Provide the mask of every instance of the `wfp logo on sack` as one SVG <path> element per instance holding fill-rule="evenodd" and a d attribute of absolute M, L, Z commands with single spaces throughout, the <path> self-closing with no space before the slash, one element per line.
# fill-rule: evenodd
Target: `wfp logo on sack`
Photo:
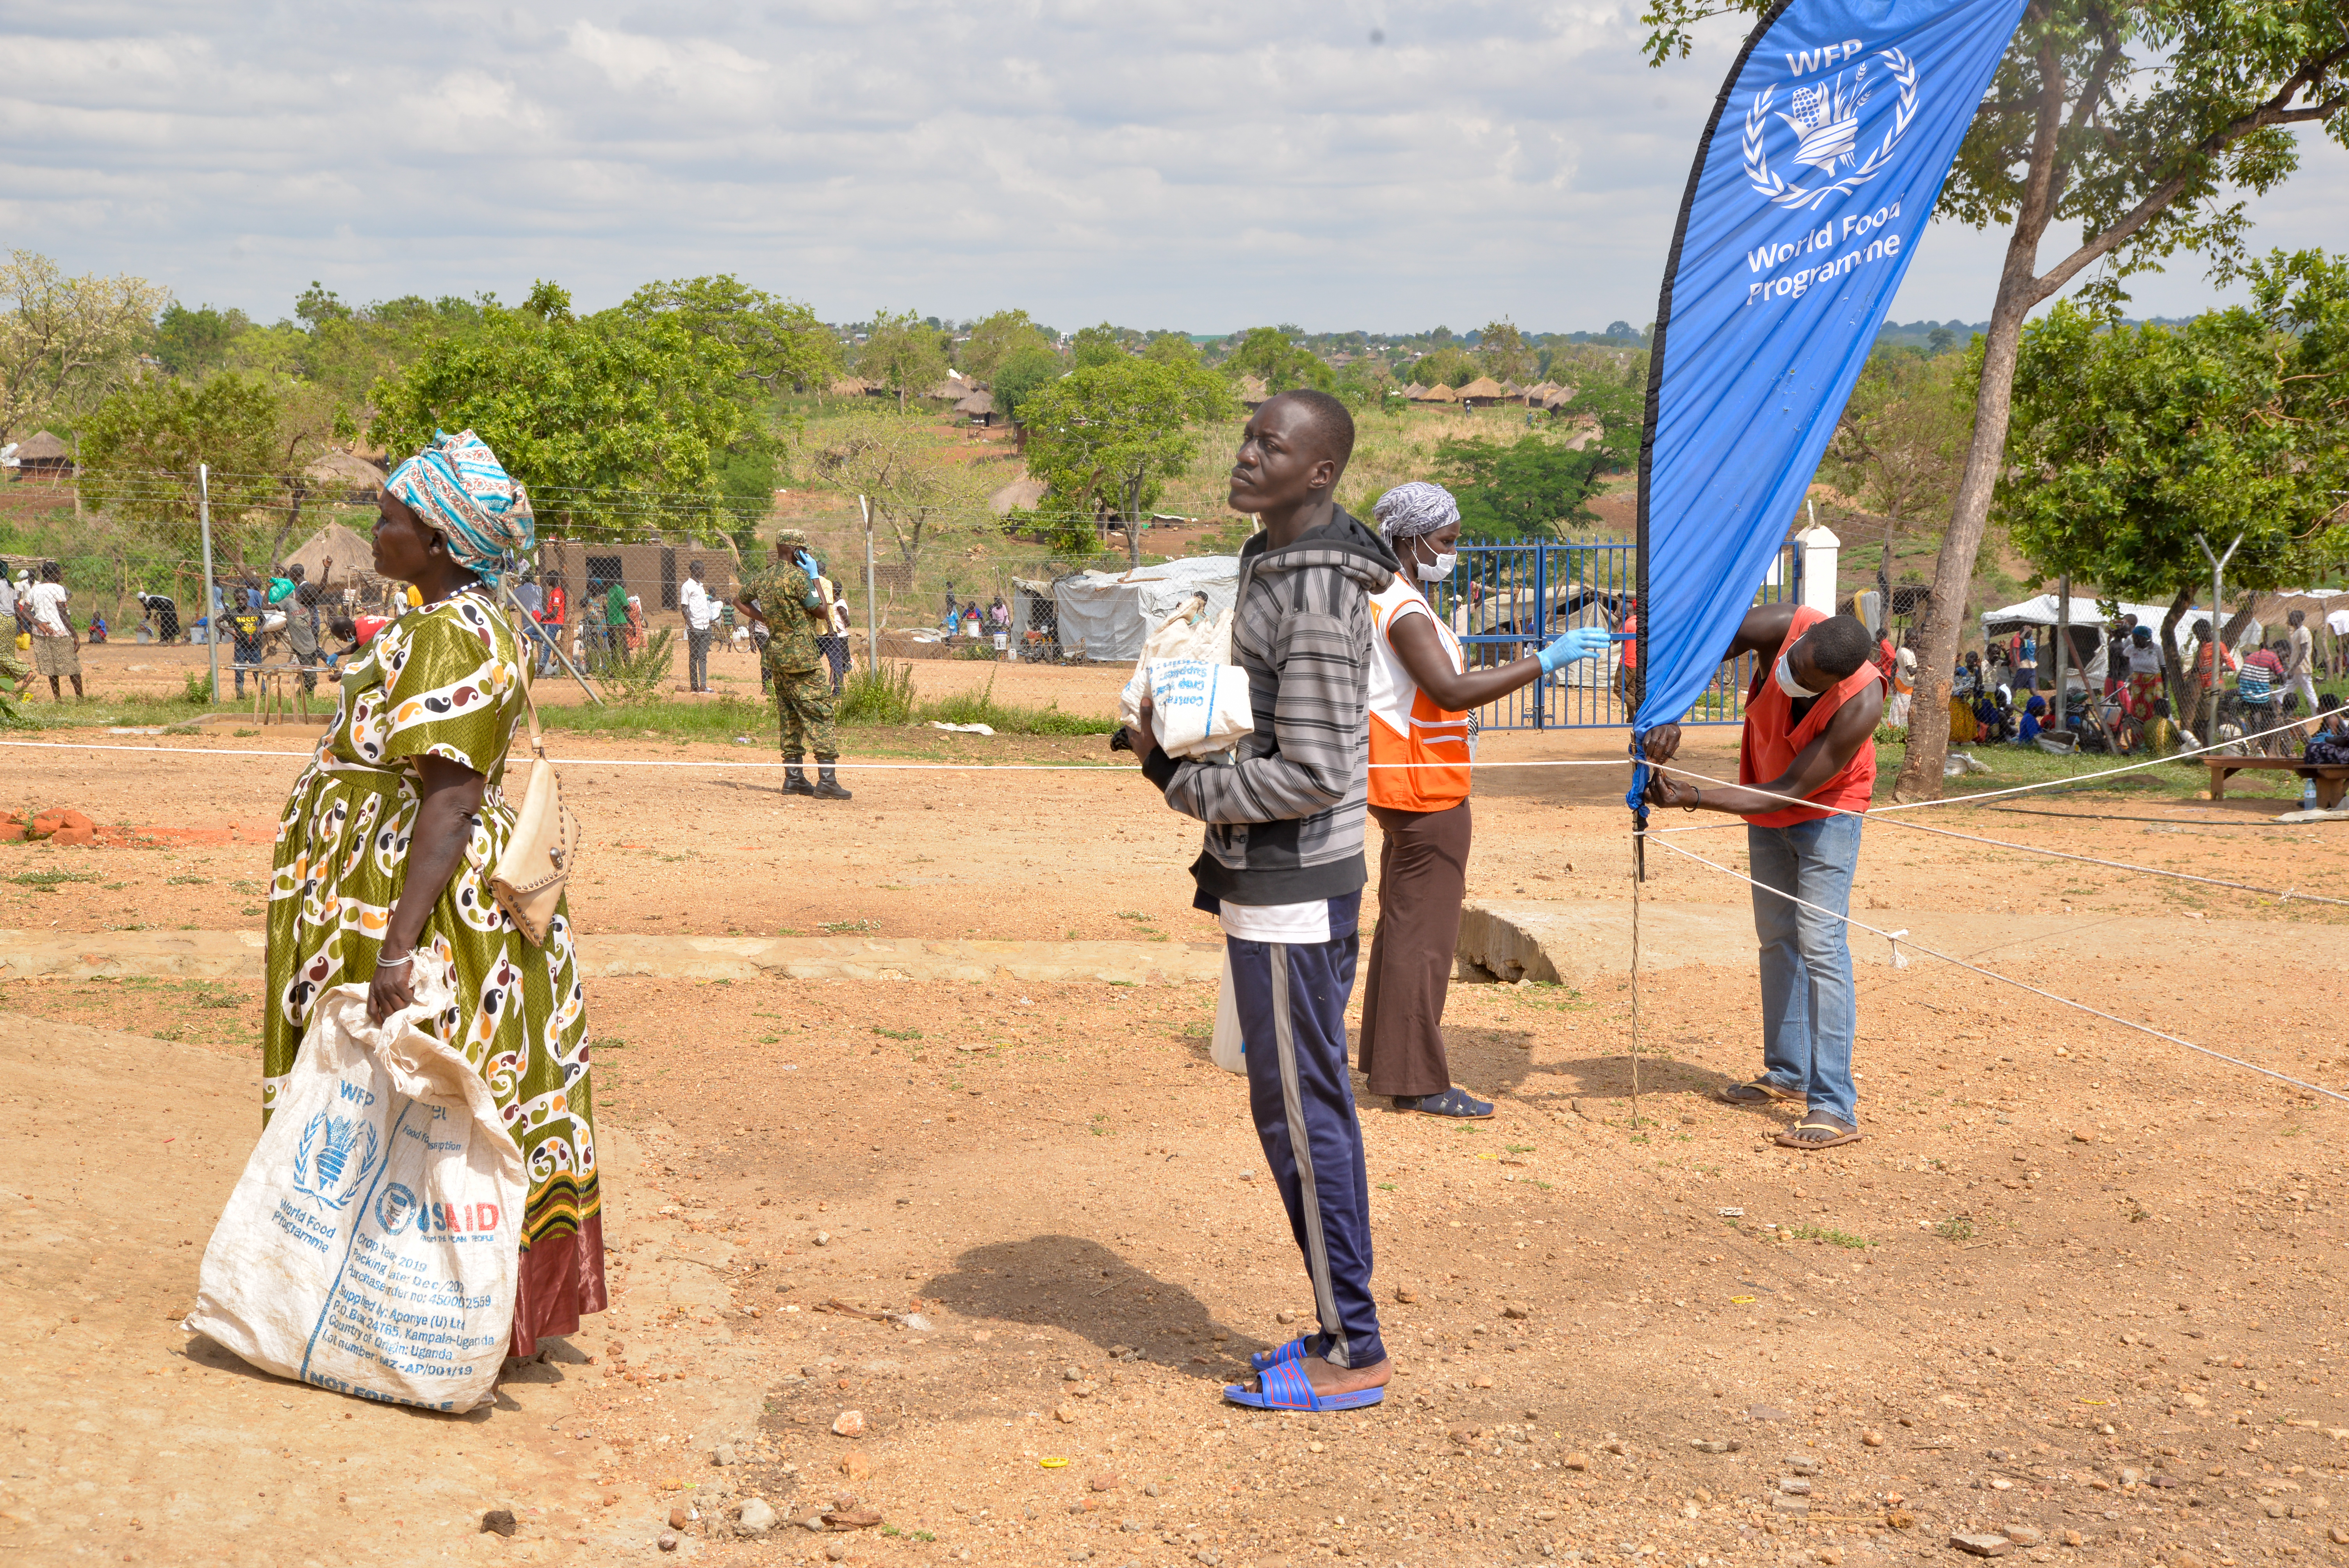
<path fill-rule="evenodd" d="M 1782 208 L 1815 208 L 1831 198 L 1850 193 L 1883 172 L 1920 107 L 1920 68 L 1897 46 L 1868 53 L 1860 40 L 1852 39 L 1783 54 L 1787 81 L 1763 86 L 1750 97 L 1743 145 L 1744 170 L 1753 190 Z M 1860 139 L 1860 111 L 1884 90 L 1898 93 L 1882 137 L 1864 145 Z M 1775 157 L 1788 172 L 1772 166 Z"/>
<path fill-rule="evenodd" d="M 375 1162 L 379 1144 L 373 1122 L 359 1116 L 336 1116 L 331 1108 L 316 1111 L 305 1127 L 298 1142 L 295 1168 L 295 1188 L 332 1210 L 346 1208 Z M 338 1099 L 362 1107 L 372 1103 L 376 1096 L 359 1086 L 346 1082 L 337 1085 Z"/>

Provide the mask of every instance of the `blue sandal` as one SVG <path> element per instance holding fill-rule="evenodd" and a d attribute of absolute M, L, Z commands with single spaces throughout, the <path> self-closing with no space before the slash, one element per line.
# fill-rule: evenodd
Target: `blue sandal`
<path fill-rule="evenodd" d="M 1317 1329 L 1292 1341 L 1269 1350 L 1250 1354 L 1249 1364 L 1254 1371 L 1262 1373 L 1276 1365 L 1300 1361 L 1313 1351 L 1313 1342 L 1321 1336 Z"/>
<path fill-rule="evenodd" d="M 1493 1103 L 1477 1099 L 1454 1085 L 1440 1094 L 1419 1097 L 1394 1097 L 1394 1109 L 1399 1111 L 1415 1111 L 1434 1116 L 1460 1119 L 1487 1119 L 1495 1114 Z"/>
<path fill-rule="evenodd" d="M 1384 1387 L 1325 1397 L 1316 1395 L 1299 1361 L 1278 1362 L 1262 1371 L 1259 1391 L 1252 1391 L 1237 1385 L 1226 1386 L 1223 1393 L 1227 1401 L 1248 1408 L 1319 1413 L 1349 1410 L 1378 1405 L 1384 1399 Z"/>

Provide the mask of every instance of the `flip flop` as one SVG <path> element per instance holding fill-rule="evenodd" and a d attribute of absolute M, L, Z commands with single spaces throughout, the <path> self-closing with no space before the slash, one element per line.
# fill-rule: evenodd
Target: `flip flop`
<path fill-rule="evenodd" d="M 1773 1140 L 1777 1145 L 1806 1151 L 1816 1151 L 1859 1141 L 1864 1135 L 1855 1127 L 1848 1126 L 1831 1117 L 1821 1115 L 1807 1115 L 1794 1126 L 1776 1134 Z"/>
<path fill-rule="evenodd" d="M 1251 1354 L 1249 1363 L 1253 1370 L 1261 1373 L 1276 1365 L 1300 1361 L 1312 1352 L 1314 1341 L 1319 1337 L 1319 1330 L 1308 1333 L 1290 1342 L 1268 1350 Z"/>
<path fill-rule="evenodd" d="M 1456 1119 L 1487 1119 L 1495 1114 L 1493 1103 L 1476 1099 L 1455 1085 L 1441 1094 L 1417 1097 L 1393 1097 L 1396 1110 L 1414 1110 L 1420 1113 Z"/>
<path fill-rule="evenodd" d="M 1798 1101 L 1804 1099 L 1803 1091 L 1788 1089 L 1773 1083 L 1764 1078 L 1759 1078 L 1747 1083 L 1730 1086 L 1721 1090 L 1718 1098 L 1728 1103 L 1744 1106 L 1755 1106 L 1791 1101 Z"/>
<path fill-rule="evenodd" d="M 1247 1408 L 1322 1413 L 1367 1408 L 1383 1402 L 1384 1387 L 1325 1397 L 1316 1394 L 1299 1362 L 1279 1362 L 1262 1371 L 1259 1390 L 1253 1391 L 1234 1384 L 1224 1387 L 1226 1400 Z"/>

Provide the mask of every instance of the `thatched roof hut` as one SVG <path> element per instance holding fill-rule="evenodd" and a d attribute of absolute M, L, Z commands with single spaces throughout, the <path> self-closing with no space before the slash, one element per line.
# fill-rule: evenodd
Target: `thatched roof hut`
<path fill-rule="evenodd" d="M 969 393 L 954 405 L 954 412 L 968 417 L 973 424 L 982 426 L 991 425 L 995 410 L 991 391 L 980 389 Z"/>
<path fill-rule="evenodd" d="M 1500 383 L 1488 377 L 1482 377 L 1458 389 L 1457 397 L 1464 405 L 1495 402 L 1503 399 L 1505 393 Z"/>
<path fill-rule="evenodd" d="M 1413 400 L 1423 402 L 1452 404 L 1460 402 L 1462 395 L 1447 386 L 1440 384 L 1425 389 Z"/>
<path fill-rule="evenodd" d="M 16 477 L 21 480 L 37 479 L 51 481 L 71 478 L 75 469 L 71 449 L 56 435 L 44 429 L 18 443 L 16 454 L 17 464 Z"/>
<path fill-rule="evenodd" d="M 828 389 L 831 396 L 849 397 L 868 396 L 885 389 L 876 383 L 854 377 L 847 377 L 833 383 Z"/>
<path fill-rule="evenodd" d="M 374 464 L 349 451 L 332 449 L 306 468 L 305 474 L 323 490 L 357 502 L 371 502 L 379 497 L 387 475 Z"/>

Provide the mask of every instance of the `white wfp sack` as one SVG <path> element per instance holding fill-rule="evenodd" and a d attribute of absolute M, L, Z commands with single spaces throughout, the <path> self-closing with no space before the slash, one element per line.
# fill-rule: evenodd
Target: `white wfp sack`
<path fill-rule="evenodd" d="M 1238 740 L 1252 731 L 1254 720 L 1247 673 L 1236 665 L 1185 660 L 1154 663 L 1136 680 L 1143 681 L 1154 706 L 1154 729 L 1159 747 L 1171 756 L 1227 761 Z"/>
<path fill-rule="evenodd" d="M 293 1070 L 203 1255 L 196 1309 L 183 1324 L 271 1373 L 361 1398 L 459 1412 L 488 1403 L 510 1338 L 517 1289 L 520 1222 L 526 1192 L 523 1153 L 501 1123 L 490 1088 L 458 1053 L 414 1026 L 450 1003 L 452 976 L 426 952 L 417 957 L 417 1003 L 376 1026 L 367 1020 L 367 985 L 340 985 L 320 996 Z"/>
<path fill-rule="evenodd" d="M 1247 1069 L 1245 1058 L 1245 1043 L 1237 1013 L 1229 949 L 1226 945 L 1223 962 L 1210 1053 L 1215 1065 L 1227 1071 L 1245 1076 Z"/>
<path fill-rule="evenodd" d="M 1169 617 L 1148 635 L 1132 676 L 1121 691 L 1120 722 L 1129 726 L 1137 723 L 1141 700 L 1153 695 L 1150 672 L 1154 665 L 1171 662 L 1200 662 L 1220 665 L 1228 665 L 1232 616 L 1230 608 L 1210 617 L 1206 612 L 1206 594 L 1194 594 L 1182 610 Z"/>

